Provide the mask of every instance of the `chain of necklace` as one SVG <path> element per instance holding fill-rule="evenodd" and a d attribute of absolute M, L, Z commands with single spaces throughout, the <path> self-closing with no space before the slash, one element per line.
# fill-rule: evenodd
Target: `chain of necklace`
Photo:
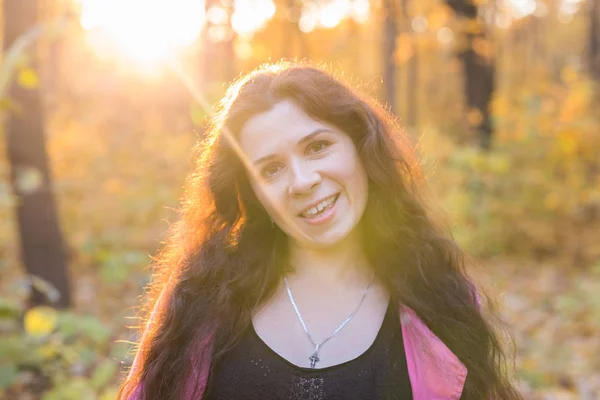
<path fill-rule="evenodd" d="M 319 348 L 333 337 L 352 319 L 363 303 L 372 284 L 374 279 L 375 274 L 373 273 L 371 280 L 364 293 L 360 302 L 354 311 L 344 321 L 340 326 L 336 329 L 324 340 L 318 344 L 314 341 L 308 330 L 295 302 L 286 278 L 284 276 L 284 282 L 287 290 L 288 296 L 293 306 L 299 320 L 305 332 L 313 346 L 315 346 L 315 350 L 309 358 L 311 362 L 310 367 L 315 368 L 316 363 L 320 361 L 318 354 Z"/>

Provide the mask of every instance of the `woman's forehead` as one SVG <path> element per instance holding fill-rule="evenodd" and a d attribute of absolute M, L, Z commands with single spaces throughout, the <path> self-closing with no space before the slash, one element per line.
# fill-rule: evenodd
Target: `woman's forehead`
<path fill-rule="evenodd" d="M 298 106 L 293 102 L 289 100 L 283 100 L 275 105 L 271 110 L 258 114 L 250 118 L 243 126 L 240 133 L 240 146 L 250 155 L 258 155 L 258 153 L 268 153 L 275 148 L 282 146 L 294 146 L 304 137 L 322 128 L 333 129 L 328 124 L 313 119 L 309 116 Z"/>

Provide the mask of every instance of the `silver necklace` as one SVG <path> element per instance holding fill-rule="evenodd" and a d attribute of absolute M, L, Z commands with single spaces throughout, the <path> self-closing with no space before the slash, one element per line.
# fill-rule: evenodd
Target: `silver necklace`
<path fill-rule="evenodd" d="M 320 344 L 316 344 L 312 338 L 301 315 L 295 302 L 286 278 L 284 276 L 284 282 L 287 290 L 288 296 L 291 302 L 305 332 L 315 349 L 313 353 L 309 358 L 311 362 L 310 367 L 315 368 L 316 363 L 320 361 L 318 354 L 319 348 L 325 343 L 333 337 L 350 321 L 359 309 L 367 295 L 368 292 L 374 279 L 374 272 L 371 280 L 364 293 L 360 302 L 356 308 L 342 324 L 331 334 L 324 340 Z"/>

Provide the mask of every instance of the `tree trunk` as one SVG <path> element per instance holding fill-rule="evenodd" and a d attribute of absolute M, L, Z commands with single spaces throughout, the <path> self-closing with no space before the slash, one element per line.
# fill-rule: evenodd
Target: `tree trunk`
<path fill-rule="evenodd" d="M 595 80 L 600 82 L 600 0 L 590 0 L 591 2 L 590 10 L 589 37 L 589 51 L 590 73 Z"/>
<path fill-rule="evenodd" d="M 235 54 L 234 46 L 235 34 L 232 27 L 232 18 L 234 10 L 233 3 L 225 8 L 228 16 L 227 27 L 230 31 L 232 33 L 230 38 L 222 43 L 223 57 L 225 64 L 223 79 L 228 85 L 234 79 L 236 75 Z"/>
<path fill-rule="evenodd" d="M 419 78 L 418 74 L 419 70 L 419 48 L 416 36 L 412 33 L 411 20 L 408 10 L 409 0 L 402 0 L 401 4 L 402 16 L 402 21 L 403 31 L 408 34 L 413 38 L 412 44 L 413 48 L 413 55 L 407 62 L 405 83 L 406 85 L 406 117 L 407 125 L 413 128 L 417 126 L 418 95 L 418 82 Z"/>
<path fill-rule="evenodd" d="M 57 290 L 60 297 L 54 302 L 34 285 L 29 301 L 30 305 L 51 304 L 56 307 L 63 308 L 71 306 L 71 298 L 67 267 L 67 256 L 62 232 L 60 228 L 52 187 L 52 182 L 48 157 L 45 145 L 43 111 L 40 89 L 23 87 L 13 82 L 7 94 L 18 106 L 19 112 L 10 112 L 6 120 L 6 134 L 8 157 L 11 168 L 11 182 L 17 201 L 16 210 L 22 260 L 27 273 L 45 280 Z M 4 22 L 4 39 L 5 49 L 9 48 L 17 38 L 38 23 L 38 2 L 34 0 L 3 0 Z M 31 68 L 39 76 L 36 57 L 32 57 Z"/>
<path fill-rule="evenodd" d="M 467 32 L 462 34 L 466 35 L 467 48 L 459 53 L 458 56 L 462 63 L 464 73 L 466 101 L 469 111 L 475 111 L 479 113 L 480 117 L 475 125 L 480 141 L 481 148 L 486 149 L 490 149 L 493 132 L 489 107 L 491 102 L 495 86 L 495 60 L 494 56 L 486 58 L 479 53 L 474 49 L 474 45 L 478 40 L 479 42 L 489 40 L 483 28 L 481 32 Z M 466 18 L 470 22 L 477 22 L 478 9 L 472 0 L 446 0 L 447 4 L 454 10 L 457 16 Z"/>
<path fill-rule="evenodd" d="M 458 54 L 462 62 L 465 78 L 465 88 L 467 103 L 469 110 L 477 110 L 481 118 L 475 126 L 479 136 L 481 149 L 490 149 L 493 131 L 490 112 L 489 108 L 494 90 L 494 65 L 484 60 L 471 48 Z"/>
<path fill-rule="evenodd" d="M 383 37 L 383 56 L 384 98 L 389 105 L 392 112 L 397 113 L 397 108 L 395 92 L 396 90 L 396 81 L 395 77 L 396 69 L 394 58 L 394 53 L 396 49 L 397 23 L 397 9 L 395 0 L 384 0 L 384 10 L 385 14 L 384 18 Z"/>

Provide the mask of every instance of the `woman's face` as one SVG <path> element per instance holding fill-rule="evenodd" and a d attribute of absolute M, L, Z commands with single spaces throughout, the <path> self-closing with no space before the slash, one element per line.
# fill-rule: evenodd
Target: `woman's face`
<path fill-rule="evenodd" d="M 245 123 L 240 134 L 240 145 L 257 174 L 251 179 L 251 185 L 257 197 L 275 223 L 290 237 L 299 242 L 312 247 L 327 247 L 335 244 L 349 235 L 357 225 L 366 207 L 368 192 L 368 178 L 354 144 L 349 136 L 329 124 L 311 119 L 303 110 L 290 100 L 285 100 L 276 104 L 271 110 L 254 116 Z"/>

